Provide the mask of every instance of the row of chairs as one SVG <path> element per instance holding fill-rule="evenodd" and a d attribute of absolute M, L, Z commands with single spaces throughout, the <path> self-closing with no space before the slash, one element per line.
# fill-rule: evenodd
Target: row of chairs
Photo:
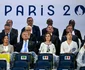
<path fill-rule="evenodd" d="M 38 59 L 34 65 L 34 59 L 32 55 L 28 53 L 19 53 L 15 55 L 13 63 L 11 67 L 11 70 L 29 70 L 29 69 L 33 67 L 31 66 L 34 66 L 34 70 L 52 70 L 53 68 L 53 55 L 48 53 L 43 53 L 38 55 Z M 60 54 L 59 59 L 59 64 L 57 68 L 55 69 L 58 70 L 74 70 L 75 68 L 75 55 L 71 54 Z M 0 70 L 7 70 L 7 60 L 0 60 Z M 85 67 L 81 67 L 80 70 L 85 70 Z"/>

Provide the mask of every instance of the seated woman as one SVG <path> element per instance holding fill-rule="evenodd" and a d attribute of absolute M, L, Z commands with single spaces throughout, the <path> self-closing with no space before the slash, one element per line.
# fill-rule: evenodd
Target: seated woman
<path fill-rule="evenodd" d="M 57 56 L 55 55 L 56 51 L 55 45 L 51 42 L 51 34 L 50 33 L 46 33 L 45 35 L 45 39 L 44 37 L 45 41 L 41 43 L 39 50 L 39 53 L 49 53 L 53 54 L 53 60 L 54 58 L 53 63 L 56 62 L 57 65 L 59 57 L 60 56 Z"/>
<path fill-rule="evenodd" d="M 9 44 L 8 36 L 6 34 L 3 38 L 3 44 L 0 45 L 0 53 L 11 53 L 9 54 L 13 53 L 14 50 L 12 45 Z"/>
<path fill-rule="evenodd" d="M 85 66 L 85 41 L 84 44 L 80 50 L 77 57 L 77 67 L 78 65 L 77 70 L 79 70 L 79 68 Z"/>
<path fill-rule="evenodd" d="M 12 54 L 14 50 L 13 46 L 9 44 L 9 40 L 7 35 L 5 35 L 2 40 L 3 40 L 3 44 L 0 45 L 0 53 L 5 54 L 5 53 L 9 53 L 11 55 Z M 7 70 L 11 67 L 9 67 L 10 65 L 8 62 L 7 64 Z M 3 58 L 5 58 L 4 56 Z"/>
<path fill-rule="evenodd" d="M 67 38 L 67 40 L 63 42 L 62 41 L 60 53 L 71 53 L 76 54 L 78 51 L 78 47 L 77 43 L 72 40 L 72 33 L 71 32 L 67 32 L 66 36 Z"/>

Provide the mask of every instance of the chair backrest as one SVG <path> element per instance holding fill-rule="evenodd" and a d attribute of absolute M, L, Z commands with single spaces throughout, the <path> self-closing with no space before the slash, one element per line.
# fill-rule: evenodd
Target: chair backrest
<path fill-rule="evenodd" d="M 63 67 L 74 68 L 75 66 L 73 62 L 69 61 L 63 61 L 59 62 L 59 67 Z"/>
<path fill-rule="evenodd" d="M 50 70 L 47 68 L 43 68 L 38 67 L 38 68 L 33 69 L 35 70 Z"/>
<path fill-rule="evenodd" d="M 58 67 L 57 70 L 75 70 L 71 68 L 62 67 Z"/>
<path fill-rule="evenodd" d="M 81 67 L 80 66 L 80 70 L 85 70 L 85 66 Z"/>
<path fill-rule="evenodd" d="M 0 68 L 2 68 L 2 70 L 7 70 L 7 64 L 6 60 L 0 60 Z"/>
<path fill-rule="evenodd" d="M 60 54 L 59 59 L 59 61 L 70 61 L 74 62 L 75 60 L 75 55 L 71 53 L 63 53 L 65 54 Z"/>
<path fill-rule="evenodd" d="M 14 67 L 10 70 L 27 70 L 25 68 L 19 67 Z"/>
<path fill-rule="evenodd" d="M 15 61 L 26 61 L 32 63 L 33 59 L 33 56 L 29 53 L 18 53 L 20 54 L 16 54 L 15 57 Z"/>
<path fill-rule="evenodd" d="M 47 53 L 42 53 L 38 55 L 38 61 L 49 61 L 53 62 L 53 54 Z"/>
<path fill-rule="evenodd" d="M 29 69 L 29 63 L 25 61 L 15 61 L 13 67 L 22 67 L 26 69 Z"/>
<path fill-rule="evenodd" d="M 2 70 L 1 66 L 0 69 L 1 70 Z"/>
<path fill-rule="evenodd" d="M 38 68 L 42 69 L 40 68 L 44 69 L 47 68 L 45 69 L 50 69 L 51 70 L 52 69 L 52 65 L 51 62 L 47 61 L 39 61 L 36 63 L 36 67 L 34 68 Z"/>

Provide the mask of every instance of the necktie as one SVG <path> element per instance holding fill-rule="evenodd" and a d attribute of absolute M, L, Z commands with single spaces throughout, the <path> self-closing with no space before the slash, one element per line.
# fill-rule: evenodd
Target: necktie
<path fill-rule="evenodd" d="M 8 36 L 9 44 L 10 42 L 10 34 L 7 33 L 6 35 Z"/>
<path fill-rule="evenodd" d="M 85 50 L 82 57 L 82 63 L 84 63 L 85 65 Z"/>
<path fill-rule="evenodd" d="M 9 44 L 10 42 L 10 34 L 8 34 Z"/>
<path fill-rule="evenodd" d="M 24 52 L 28 52 L 27 49 L 28 49 L 27 46 L 27 41 L 25 41 L 24 48 Z"/>

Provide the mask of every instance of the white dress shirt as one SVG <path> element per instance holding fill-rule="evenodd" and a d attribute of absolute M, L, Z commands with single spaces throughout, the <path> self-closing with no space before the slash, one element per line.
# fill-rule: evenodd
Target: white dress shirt
<path fill-rule="evenodd" d="M 56 46 L 52 43 L 48 45 L 44 42 L 42 43 L 41 44 L 39 49 L 40 53 L 50 53 L 55 54 L 56 52 L 55 47 Z M 47 51 L 48 49 L 49 47 L 49 51 Z"/>
<path fill-rule="evenodd" d="M 76 53 L 78 51 L 78 47 L 76 42 L 72 41 L 69 45 L 66 40 L 64 43 L 63 41 L 61 45 L 61 49 L 60 53 Z M 74 49 L 74 50 L 73 51 L 73 49 Z"/>

